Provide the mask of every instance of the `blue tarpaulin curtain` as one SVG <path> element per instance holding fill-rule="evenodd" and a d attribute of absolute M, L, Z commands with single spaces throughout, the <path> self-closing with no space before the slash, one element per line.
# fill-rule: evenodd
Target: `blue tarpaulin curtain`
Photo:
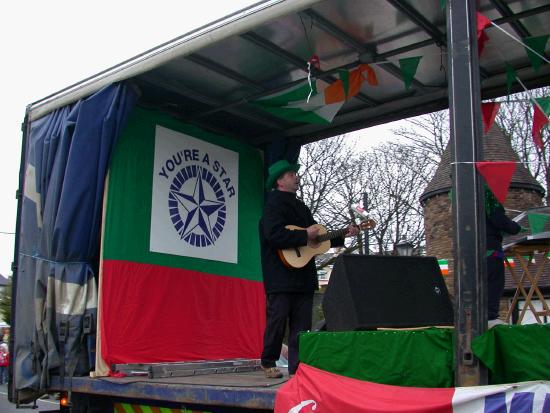
<path fill-rule="evenodd" d="M 40 392 L 47 388 L 52 370 L 59 369 L 60 374 L 70 374 L 76 369 L 86 374 L 89 368 L 86 356 L 78 358 L 82 353 L 85 321 L 91 321 L 95 327 L 97 310 L 97 288 L 95 279 L 99 254 L 103 191 L 110 158 L 116 141 L 138 97 L 137 89 L 128 84 L 109 85 L 88 98 L 57 110 L 31 123 L 26 147 L 24 192 L 20 225 L 20 241 L 15 298 L 17 305 L 15 316 L 14 371 L 15 389 Z"/>

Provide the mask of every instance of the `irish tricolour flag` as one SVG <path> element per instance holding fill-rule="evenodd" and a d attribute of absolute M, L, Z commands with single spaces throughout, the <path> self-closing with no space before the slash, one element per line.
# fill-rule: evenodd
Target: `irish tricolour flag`
<path fill-rule="evenodd" d="M 329 85 L 322 90 L 318 90 L 317 82 L 314 78 L 311 82 L 305 81 L 287 89 L 255 101 L 256 105 L 278 117 L 298 122 L 321 124 L 330 124 L 346 100 L 358 94 L 365 79 L 372 86 L 379 84 L 374 71 L 368 64 L 362 64 L 357 68 L 351 71 L 343 70 L 339 71 L 339 79 Z"/>
<path fill-rule="evenodd" d="M 109 174 L 104 223 L 101 281 L 101 352 L 106 363 L 139 363 L 246 358 L 258 358 L 261 350 L 265 308 L 257 227 L 263 204 L 262 160 L 259 153 L 253 148 L 225 137 L 210 134 L 158 113 L 136 108 L 117 144 Z"/>
<path fill-rule="evenodd" d="M 336 412 L 355 413 L 503 413 L 550 413 L 550 382 L 528 382 L 506 385 L 499 385 L 472 387 L 442 388 L 424 388 L 404 387 L 378 384 L 345 377 L 314 368 L 305 364 L 301 364 L 295 376 L 279 389 L 276 396 L 275 413 L 332 413 Z"/>

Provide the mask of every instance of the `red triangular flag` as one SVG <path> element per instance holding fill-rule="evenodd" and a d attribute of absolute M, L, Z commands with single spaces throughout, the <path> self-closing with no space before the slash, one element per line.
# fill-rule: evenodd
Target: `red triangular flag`
<path fill-rule="evenodd" d="M 542 138 L 541 131 L 544 126 L 549 123 L 548 117 L 539 109 L 538 105 L 534 105 L 533 126 L 532 130 L 532 134 L 534 142 L 539 149 L 543 150 L 543 143 Z"/>
<path fill-rule="evenodd" d="M 478 57 L 482 54 L 485 44 L 489 39 L 489 38 L 484 31 L 484 29 L 492 24 L 490 20 L 479 12 L 477 12 L 477 29 L 478 51 Z"/>
<path fill-rule="evenodd" d="M 487 27 L 491 26 L 492 24 L 490 19 L 478 12 L 477 13 L 477 30 L 478 36 L 479 38 L 479 33 Z"/>
<path fill-rule="evenodd" d="M 502 161 L 500 162 L 476 162 L 476 167 L 479 173 L 482 175 L 491 191 L 500 203 L 504 204 L 507 196 L 511 180 L 516 168 L 516 162 L 506 161 Z"/>
<path fill-rule="evenodd" d="M 481 31 L 478 35 L 478 57 L 480 57 L 484 49 L 486 43 L 489 39 L 489 38 L 484 31 Z"/>
<path fill-rule="evenodd" d="M 492 102 L 490 103 L 482 103 L 482 116 L 484 128 L 484 134 L 486 134 L 491 128 L 493 124 L 497 114 L 500 107 L 500 102 Z"/>

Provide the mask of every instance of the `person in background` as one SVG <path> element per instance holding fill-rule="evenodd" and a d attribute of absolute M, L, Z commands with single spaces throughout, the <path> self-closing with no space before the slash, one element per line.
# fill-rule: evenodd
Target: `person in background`
<path fill-rule="evenodd" d="M 314 290 L 318 289 L 318 280 L 314 258 L 302 268 L 289 268 L 280 260 L 278 250 L 316 244 L 319 229 L 314 227 L 315 222 L 309 208 L 295 196 L 299 185 L 297 173 L 299 166 L 282 159 L 269 167 L 266 187 L 273 190 L 268 193 L 263 214 L 259 226 L 262 268 L 266 298 L 266 326 L 264 336 L 264 346 L 261 358 L 261 365 L 267 378 L 281 378 L 283 375 L 275 365 L 280 356 L 287 320 L 289 325 L 288 352 L 288 371 L 291 376 L 296 372 L 299 363 L 298 354 L 298 333 L 311 329 Z M 355 236 L 359 230 L 355 225 L 349 225 L 345 236 Z M 344 238 L 338 238 L 331 241 L 331 246 L 344 245 Z M 288 230 L 285 225 L 293 225 L 303 228 L 303 230 Z"/>
<path fill-rule="evenodd" d="M 9 355 L 8 349 L 8 345 L 5 343 L 1 343 L 0 346 L 0 385 L 7 384 L 8 380 Z"/>
<path fill-rule="evenodd" d="M 485 193 L 486 233 L 486 242 L 487 254 L 486 258 L 487 268 L 487 302 L 488 328 L 492 328 L 496 325 L 506 323 L 498 318 L 501 297 L 503 293 L 505 280 L 504 277 L 505 270 L 504 265 L 504 254 L 502 246 L 503 234 L 516 235 L 522 228 L 519 224 L 506 216 L 504 208 L 498 201 L 490 190 L 486 188 Z"/>

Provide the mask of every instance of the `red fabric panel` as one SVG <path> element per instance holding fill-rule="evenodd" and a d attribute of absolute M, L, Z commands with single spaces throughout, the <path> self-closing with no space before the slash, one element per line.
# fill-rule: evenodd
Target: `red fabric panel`
<path fill-rule="evenodd" d="M 296 375 L 279 389 L 276 395 L 275 406 L 275 413 L 343 412 L 350 413 L 377 413 L 386 412 L 409 413 L 453 413 L 452 400 L 455 390 L 451 388 L 423 388 L 405 387 L 386 385 L 363 381 L 334 374 L 301 363 Z"/>
<path fill-rule="evenodd" d="M 263 286 L 261 282 L 154 265 L 107 259 L 103 264 L 103 271 L 101 291 L 101 342 L 103 358 L 109 365 L 113 363 L 143 363 L 177 361 L 208 360 L 235 358 L 259 358 L 262 348 L 265 319 L 265 296 Z"/>

